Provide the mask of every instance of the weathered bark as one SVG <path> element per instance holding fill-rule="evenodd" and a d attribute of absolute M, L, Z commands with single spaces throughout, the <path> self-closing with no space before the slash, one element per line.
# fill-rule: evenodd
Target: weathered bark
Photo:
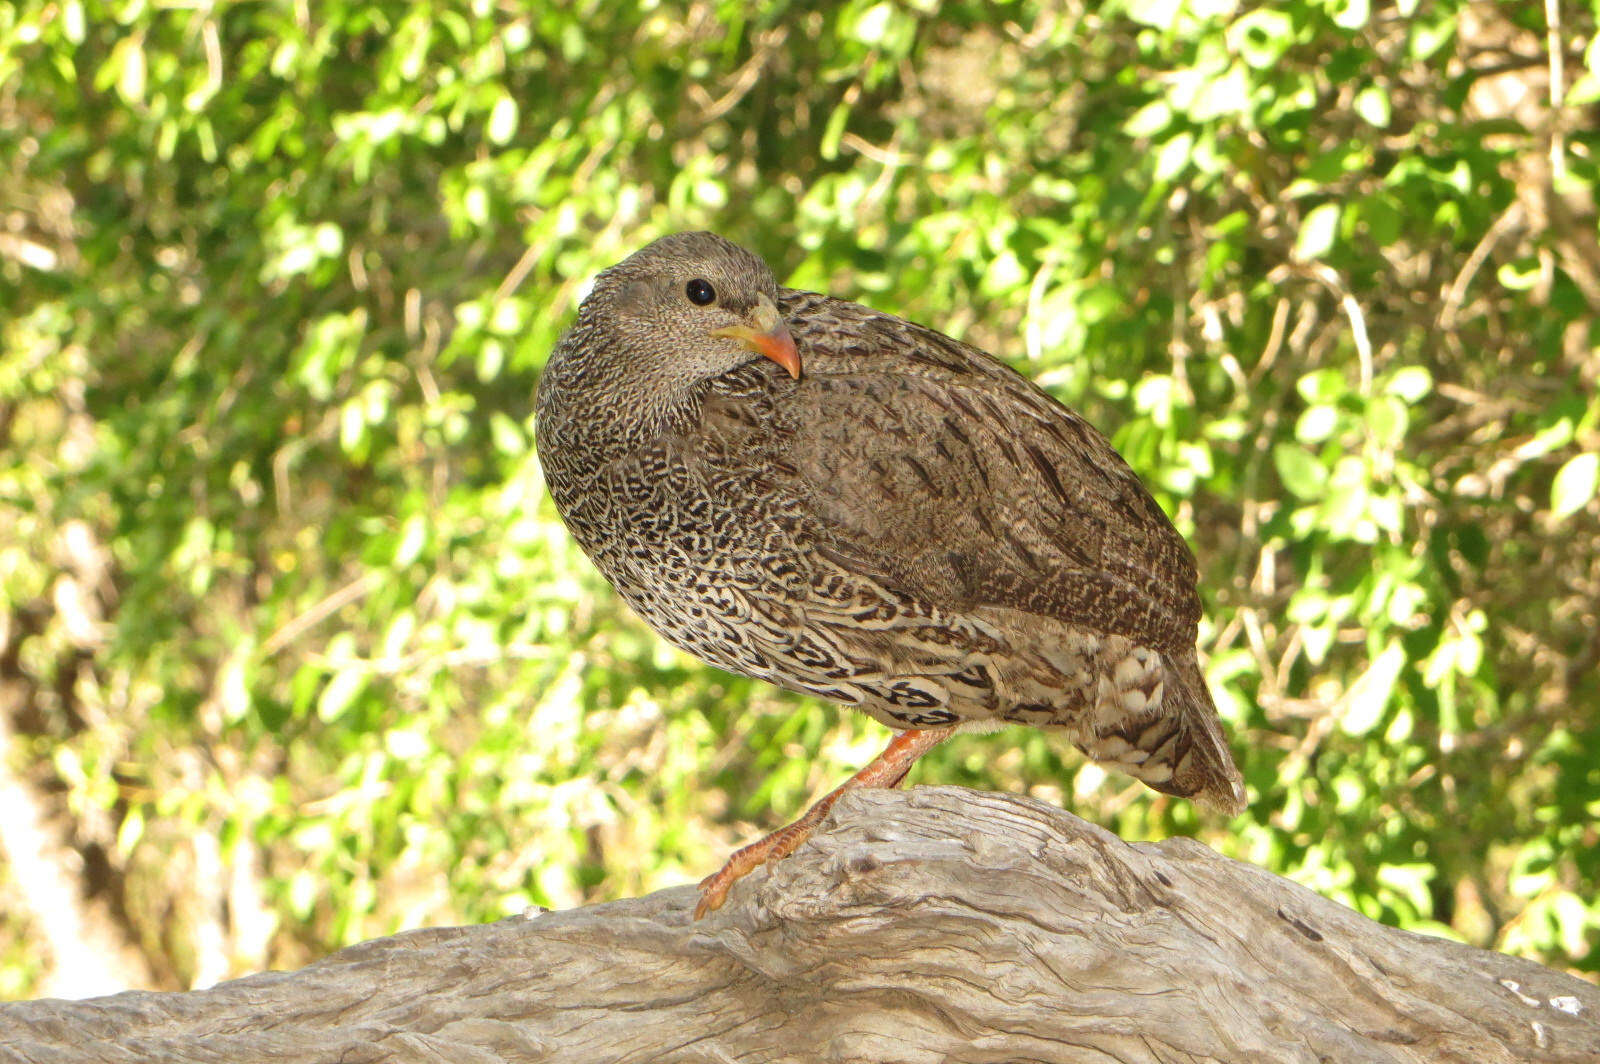
<path fill-rule="evenodd" d="M 29 1061 L 522 1062 L 874 1061 L 879 1062 L 1458 1062 L 1600 1061 L 1600 988 L 1526 961 L 1384 927 L 1295 884 L 1185 839 L 1133 846 L 1069 814 L 1030 799 L 947 787 L 849 794 L 814 839 L 792 857 L 737 884 L 726 907 L 697 924 L 689 918 L 697 893 L 685 886 L 638 899 L 469 927 L 422 930 L 352 947 L 300 971 L 262 974 L 187 994 L 131 993 L 83 1002 L 42 1001 L 0 1006 L 0 1059 Z"/>

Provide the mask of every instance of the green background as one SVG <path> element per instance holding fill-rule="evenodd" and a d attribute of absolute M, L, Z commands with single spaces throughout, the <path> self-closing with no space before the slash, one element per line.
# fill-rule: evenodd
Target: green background
<path fill-rule="evenodd" d="M 141 984 L 173 988 L 309 958 L 400 929 L 619 897 L 693 880 L 876 753 L 887 733 L 862 717 L 697 666 L 631 618 L 569 541 L 543 490 L 529 420 L 538 370 L 593 273 L 665 231 L 710 227 L 766 256 L 780 277 L 924 322 L 997 352 L 1107 430 L 1195 546 L 1208 608 L 1201 649 L 1250 790 L 1251 810 L 1228 824 L 1083 765 L 1067 743 L 1024 728 L 958 738 L 926 759 L 913 778 L 1035 794 L 1137 840 L 1189 833 L 1387 922 L 1521 954 L 1596 978 L 1600 921 L 1600 501 L 1594 5 L 1296 0 L 1264 10 L 1220 0 L 1083 3 L 277 3 L 172 5 L 24 0 L 0 8 L 0 777 L 29 803 L 76 905 L 128 945 Z M 0 997 L 53 991 L 60 911 L 14 852 L 0 852 Z"/>

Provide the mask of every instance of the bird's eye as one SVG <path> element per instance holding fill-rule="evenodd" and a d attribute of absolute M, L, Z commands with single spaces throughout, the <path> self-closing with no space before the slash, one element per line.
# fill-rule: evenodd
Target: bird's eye
<path fill-rule="evenodd" d="M 686 286 L 686 294 L 691 303 L 701 306 L 710 305 L 716 298 L 715 290 L 709 282 L 700 278 L 696 278 L 689 281 Z"/>

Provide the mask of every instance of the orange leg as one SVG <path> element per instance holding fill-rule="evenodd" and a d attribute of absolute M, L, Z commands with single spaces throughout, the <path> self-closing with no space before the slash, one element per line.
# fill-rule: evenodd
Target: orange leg
<path fill-rule="evenodd" d="M 733 883 L 764 863 L 786 857 L 799 847 L 825 817 L 838 798 L 847 790 L 866 787 L 893 788 L 902 782 L 918 758 L 955 732 L 957 724 L 937 728 L 909 730 L 897 733 L 882 753 L 838 787 L 816 802 L 796 821 L 735 852 L 721 869 L 700 883 L 701 897 L 694 914 L 698 920 L 722 905 Z"/>

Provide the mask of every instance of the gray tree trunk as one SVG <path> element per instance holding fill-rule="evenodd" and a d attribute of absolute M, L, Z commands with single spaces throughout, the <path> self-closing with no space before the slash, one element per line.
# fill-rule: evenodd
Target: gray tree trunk
<path fill-rule="evenodd" d="M 941 1062 L 1421 1062 L 1600 1061 L 1600 988 L 1523 960 L 1382 926 L 1283 878 L 1223 857 L 1189 839 L 1135 845 L 1033 799 L 947 787 L 922 787 L 905 792 L 861 791 L 843 799 L 821 831 L 794 856 L 737 884 L 723 910 L 692 922 L 695 889 L 686 886 L 631 900 L 468 927 L 421 930 L 352 947 L 299 971 L 265 973 L 189 994 L 129 993 L 81 1002 L 40 1001 L 0 1006 L 0 1059 L 24 1061 L 321 1062 Z"/>

